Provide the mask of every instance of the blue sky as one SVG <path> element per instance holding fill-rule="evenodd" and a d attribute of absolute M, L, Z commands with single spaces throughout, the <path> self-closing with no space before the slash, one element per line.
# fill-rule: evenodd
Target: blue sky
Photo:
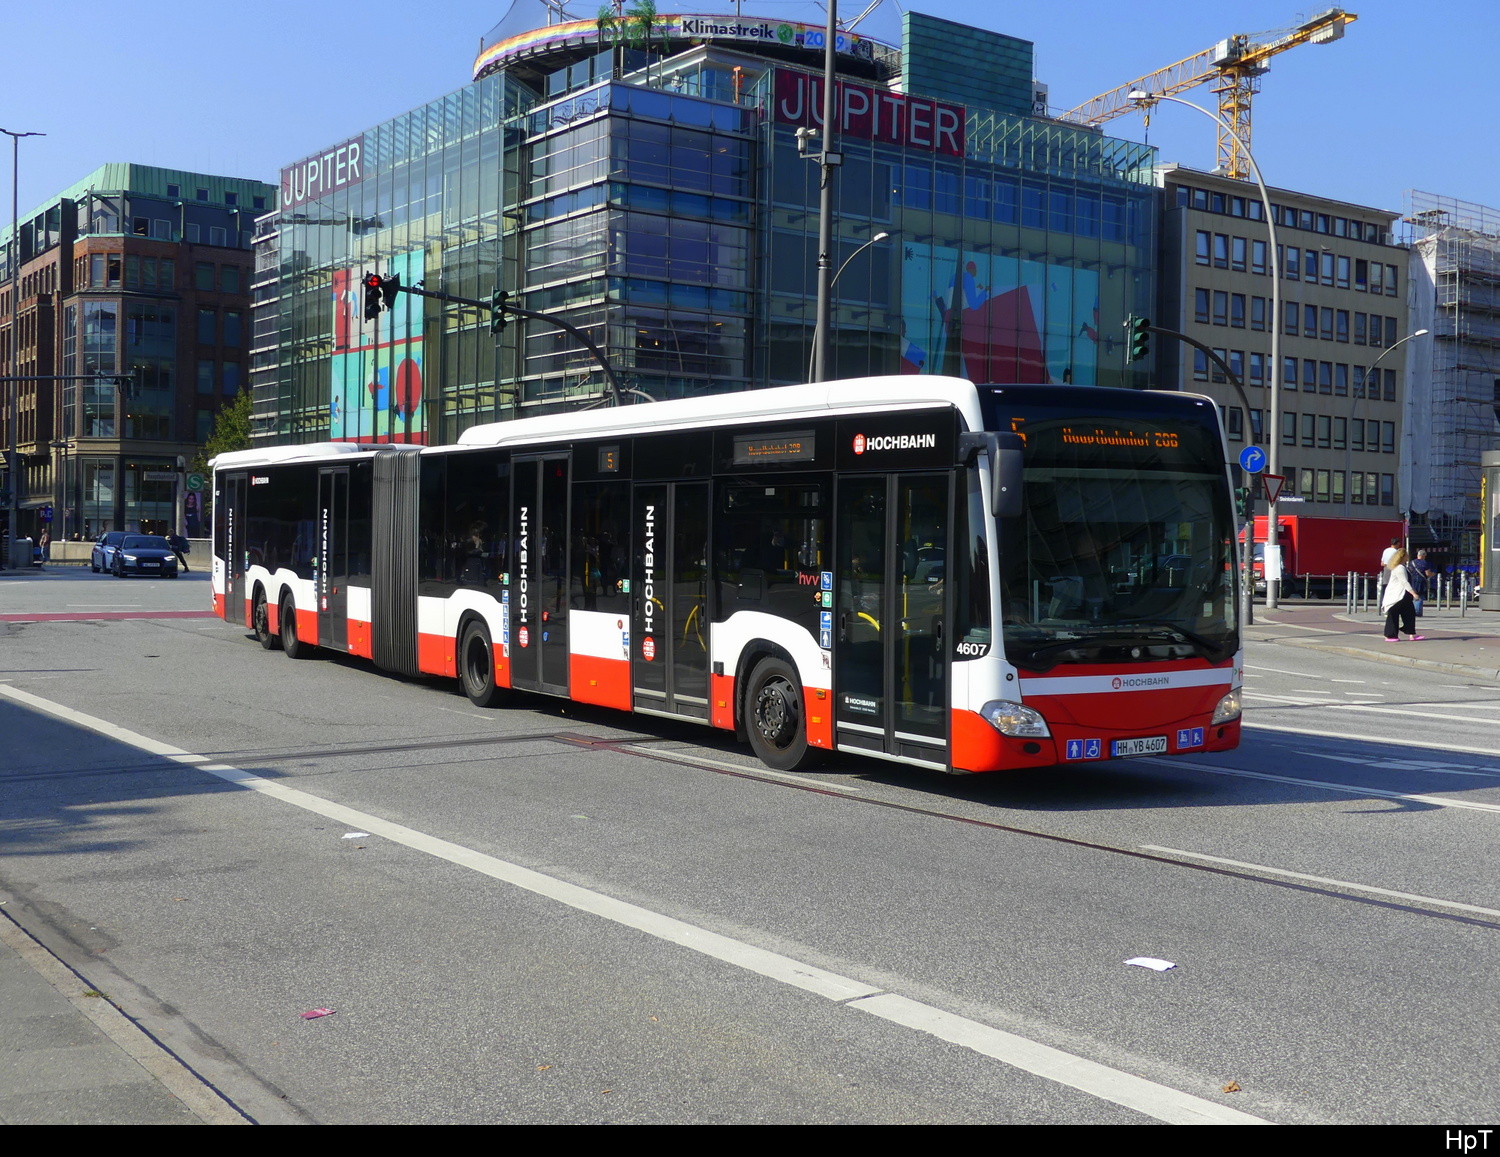
<path fill-rule="evenodd" d="M 48 133 L 23 143 L 20 180 L 23 213 L 105 161 L 129 161 L 275 181 L 280 166 L 465 83 L 481 36 L 499 20 L 508 2 L 361 0 L 262 0 L 252 5 L 218 6 L 175 0 L 65 0 L 48 4 L 10 0 L 0 52 L 0 127 Z M 1254 106 L 1254 152 L 1269 183 L 1398 211 L 1409 187 L 1500 207 L 1500 168 L 1493 59 L 1500 42 L 1500 4 L 1492 0 L 1351 0 L 1359 19 L 1340 42 L 1294 49 L 1275 58 Z M 1049 85 L 1053 105 L 1064 109 L 1237 33 L 1286 28 L 1325 6 L 1294 7 L 1290 0 L 1248 0 L 1238 3 L 1167 0 L 1130 4 L 1059 0 L 1015 6 L 977 0 L 918 1 L 913 8 L 1035 41 L 1038 78 Z M 1216 161 L 1213 125 L 1181 107 L 1163 106 L 1148 135 L 1165 160 L 1208 168 Z M 822 23 L 820 8 L 787 0 L 744 0 L 744 12 Z M 1146 139 L 1139 115 L 1112 121 L 1114 135 Z M 662 11 L 717 10 L 708 6 L 657 0 Z M 0 148 L 0 182 L 10 180 L 10 150 Z M 1214 97 L 1201 87 L 1184 96 L 1210 106 Z M 578 0 L 576 11 L 593 12 L 598 0 Z M 0 220 L 11 215 L 0 183 Z"/>

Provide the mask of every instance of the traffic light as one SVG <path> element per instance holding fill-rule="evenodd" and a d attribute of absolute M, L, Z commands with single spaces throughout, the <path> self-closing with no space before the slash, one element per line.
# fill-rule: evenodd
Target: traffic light
<path fill-rule="evenodd" d="M 1149 318 L 1131 315 L 1127 318 L 1128 340 L 1128 362 L 1134 362 L 1150 356 L 1150 331 L 1151 323 Z"/>
<path fill-rule="evenodd" d="M 1253 514 L 1254 490 L 1250 487 L 1238 487 L 1234 493 L 1237 520 L 1241 523 L 1249 522 Z"/>
<path fill-rule="evenodd" d="M 498 335 L 505 330 L 508 321 L 505 312 L 510 294 L 510 291 L 498 290 L 492 294 L 492 302 L 491 333 Z"/>
<path fill-rule="evenodd" d="M 366 321 L 375 320 L 381 311 L 383 298 L 382 289 L 382 278 L 377 274 L 372 272 L 365 275 L 363 279 L 364 293 L 364 303 L 363 316 Z"/>
<path fill-rule="evenodd" d="M 389 311 L 394 309 L 396 300 L 399 294 L 401 283 L 399 274 L 393 274 L 383 279 L 381 283 L 381 293 L 384 310 Z"/>

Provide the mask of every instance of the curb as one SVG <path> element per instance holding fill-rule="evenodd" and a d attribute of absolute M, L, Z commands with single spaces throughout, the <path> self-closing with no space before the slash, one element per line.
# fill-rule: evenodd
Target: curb
<path fill-rule="evenodd" d="M 14 949 L 20 957 L 110 1039 L 206 1125 L 248 1125 L 253 1123 L 105 997 L 101 999 L 91 986 L 20 927 L 6 913 L 0 912 L 0 942 Z"/>

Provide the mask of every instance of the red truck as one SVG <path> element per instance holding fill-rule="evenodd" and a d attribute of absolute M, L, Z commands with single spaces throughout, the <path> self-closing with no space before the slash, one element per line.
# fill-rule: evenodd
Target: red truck
<path fill-rule="evenodd" d="M 1282 592 L 1331 596 L 1330 576 L 1342 577 L 1351 571 L 1361 574 L 1378 573 L 1381 554 L 1393 538 L 1405 541 L 1405 527 L 1402 520 L 1336 518 L 1280 514 L 1278 519 L 1282 564 Z M 1256 589 L 1264 589 L 1263 551 L 1268 517 L 1258 514 L 1254 519 L 1255 542 L 1253 564 Z"/>

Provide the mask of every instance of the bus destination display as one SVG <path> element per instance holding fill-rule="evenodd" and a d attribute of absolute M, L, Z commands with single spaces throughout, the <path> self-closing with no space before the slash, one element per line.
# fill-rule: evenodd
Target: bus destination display
<path fill-rule="evenodd" d="M 733 464 L 739 466 L 792 461 L 812 461 L 816 457 L 815 434 L 810 431 L 800 431 L 776 435 L 735 435 L 733 442 Z"/>

